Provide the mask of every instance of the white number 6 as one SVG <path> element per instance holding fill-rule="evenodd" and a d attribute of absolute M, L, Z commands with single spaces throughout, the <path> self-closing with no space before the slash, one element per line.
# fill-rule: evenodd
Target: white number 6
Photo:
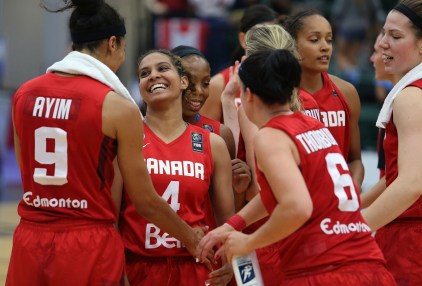
<path fill-rule="evenodd" d="M 328 171 L 331 177 L 334 184 L 334 191 L 339 201 L 338 208 L 342 211 L 347 212 L 351 212 L 355 211 L 359 209 L 359 202 L 355 187 L 352 179 L 349 173 L 341 174 L 338 169 L 337 165 L 340 165 L 344 170 L 348 170 L 348 167 L 342 155 L 335 153 L 329 153 L 325 158 L 327 163 Z M 351 199 L 349 199 L 346 192 L 347 187 L 350 191 Z"/>

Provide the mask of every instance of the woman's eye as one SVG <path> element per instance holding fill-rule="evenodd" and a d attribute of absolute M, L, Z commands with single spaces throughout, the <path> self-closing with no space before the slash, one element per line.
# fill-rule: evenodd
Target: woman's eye
<path fill-rule="evenodd" d="M 141 71 L 139 75 L 140 75 L 141 78 L 143 78 L 149 75 L 149 72 L 147 71 Z"/>
<path fill-rule="evenodd" d="M 161 66 L 160 68 L 159 66 L 159 71 L 162 72 L 166 71 L 170 68 L 166 66 Z"/>

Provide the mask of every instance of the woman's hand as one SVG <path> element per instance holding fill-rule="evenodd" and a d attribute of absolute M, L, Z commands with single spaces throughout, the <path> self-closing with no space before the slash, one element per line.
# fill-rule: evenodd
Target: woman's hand
<path fill-rule="evenodd" d="M 232 171 L 233 179 L 232 183 L 233 185 L 233 189 L 238 193 L 242 193 L 246 191 L 249 187 L 251 183 L 252 179 L 251 170 L 249 166 L 243 161 L 239 159 L 234 159 L 230 162 L 232 162 Z"/>

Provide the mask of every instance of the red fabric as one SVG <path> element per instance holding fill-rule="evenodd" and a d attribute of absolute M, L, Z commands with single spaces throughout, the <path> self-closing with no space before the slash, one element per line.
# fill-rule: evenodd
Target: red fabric
<path fill-rule="evenodd" d="M 226 221 L 226 223 L 233 227 L 236 231 L 242 231 L 246 226 L 246 221 L 239 215 L 235 214 Z"/>
<path fill-rule="evenodd" d="M 157 1 L 167 6 L 169 12 L 186 12 L 188 8 L 188 5 L 187 0 L 159 0 Z"/>
<path fill-rule="evenodd" d="M 199 127 L 189 124 L 184 132 L 176 139 L 168 143 L 164 142 L 144 123 L 144 144 L 143 153 L 154 187 L 158 194 L 166 200 L 177 214 L 190 226 L 204 226 L 211 223 L 210 212 L 203 206 L 209 198 L 209 191 L 214 168 L 210 142 L 210 132 Z M 124 204 L 122 205 L 119 226 L 126 249 L 139 256 L 192 256 L 181 242 L 160 230 L 158 227 L 139 215 L 125 192 L 124 197 Z"/>
<path fill-rule="evenodd" d="M 345 161 L 335 140 L 324 125 L 315 119 L 305 115 L 300 112 L 290 115 L 281 115 L 270 120 L 263 128 L 267 127 L 279 129 L 289 135 L 297 147 L 300 155 L 300 169 L 305 181 L 311 197 L 314 209 L 312 215 L 304 225 L 289 236 L 280 241 L 280 252 L 281 266 L 285 277 L 291 277 L 313 269 L 323 268 L 330 265 L 343 265 L 358 261 L 371 261 L 375 263 L 385 263 L 383 256 L 361 214 L 359 197 Z M 257 168 L 257 177 L 261 189 L 260 194 L 263 202 L 269 213 L 271 214 L 277 202 L 263 173 Z"/>
<path fill-rule="evenodd" d="M 192 257 L 154 257 L 156 258 L 134 256 L 130 253 L 127 257 L 126 269 L 127 267 L 127 275 L 130 285 L 150 285 L 163 286 L 186 285 L 205 285 L 205 280 L 207 282 L 210 271 L 201 263 L 196 263 Z"/>
<path fill-rule="evenodd" d="M 206 42 L 208 35 L 208 26 L 206 22 L 199 19 L 191 18 L 158 18 L 155 22 L 155 48 L 170 49 L 180 45 L 185 45 L 192 46 L 203 52 L 206 50 Z"/>
<path fill-rule="evenodd" d="M 288 286 L 307 285 L 344 286 L 373 286 L 377 285 L 388 286 L 394 286 L 396 285 L 392 276 L 385 268 L 383 265 L 374 263 L 364 263 L 355 263 L 331 270 L 321 271 L 320 273 L 310 274 L 280 281 L 278 285 Z"/>
<path fill-rule="evenodd" d="M 386 178 L 386 183 L 387 187 L 397 178 L 399 170 L 398 169 L 398 135 L 396 127 L 393 120 L 394 112 L 393 113 L 390 120 L 386 127 L 386 135 L 383 143 L 385 154 L 386 168 L 385 172 Z M 403 213 L 399 217 L 399 219 L 408 218 L 415 218 L 422 219 L 422 195 L 418 200 Z M 422 80 L 419 80 L 411 84 L 411 86 L 415 86 L 422 89 Z"/>
<path fill-rule="evenodd" d="M 117 222 L 117 210 L 110 191 L 114 176 L 113 161 L 116 155 L 116 141 L 105 136 L 102 131 L 102 107 L 105 96 L 111 89 L 105 85 L 91 78 L 84 76 L 64 77 L 51 73 L 47 73 L 26 83 L 19 88 L 14 97 L 13 103 L 15 128 L 20 142 L 23 186 L 25 193 L 17 211 L 21 217 L 33 221 L 50 221 L 63 218 L 91 219 L 97 221 Z"/>
<path fill-rule="evenodd" d="M 215 120 L 212 119 L 202 115 L 197 114 L 199 115 L 199 120 L 196 121 L 193 125 L 197 126 L 209 131 L 218 135 L 220 135 L 221 124 L 219 121 Z"/>
<path fill-rule="evenodd" d="M 64 286 L 87 285 L 105 285 L 116 286 L 123 285 L 124 263 L 124 257 L 123 244 L 120 237 L 113 224 L 97 224 L 90 222 L 51 223 L 47 224 L 21 221 L 16 230 L 14 236 L 12 252 L 6 282 L 6 286 L 18 286 L 29 285 L 33 286 L 56 285 Z"/>
<path fill-rule="evenodd" d="M 378 230 L 375 237 L 378 244 L 383 252 L 384 255 L 387 262 L 387 268 L 394 276 L 396 281 L 399 286 L 417 286 L 422 285 L 422 249 L 421 245 L 422 231 L 422 224 L 420 220 L 418 221 L 396 221 Z"/>
<path fill-rule="evenodd" d="M 422 285 L 422 249 L 421 245 L 422 229 L 422 197 L 418 197 L 420 198 L 396 219 L 389 224 L 379 229 L 376 234 L 376 239 L 386 259 L 388 268 L 394 276 L 399 286 L 403 285 L 410 286 Z M 383 143 L 385 154 L 386 168 L 385 173 L 387 186 L 393 183 L 397 177 L 399 172 L 398 165 L 398 135 L 396 127 L 393 120 L 394 111 L 386 128 L 386 135 Z M 410 85 L 422 88 L 422 80 L 418 80 Z"/>
<path fill-rule="evenodd" d="M 332 134 L 338 143 L 343 155 L 347 161 L 350 147 L 350 111 L 346 100 L 343 95 L 330 79 L 329 75 L 326 73 L 322 73 L 324 84 L 322 89 L 310 95 L 314 98 L 318 105 L 320 112 L 321 120 Z M 299 95 L 302 99 L 305 93 L 310 93 L 300 88 Z"/>

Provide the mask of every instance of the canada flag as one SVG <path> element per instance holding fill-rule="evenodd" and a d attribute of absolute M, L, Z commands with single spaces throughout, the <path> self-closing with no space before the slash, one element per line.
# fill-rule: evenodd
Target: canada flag
<path fill-rule="evenodd" d="M 205 53 L 208 29 L 208 26 L 206 22 L 199 19 L 191 18 L 163 18 L 155 20 L 155 38 L 154 40 L 156 48 L 171 49 L 180 45 L 185 45 L 194 47 Z"/>

